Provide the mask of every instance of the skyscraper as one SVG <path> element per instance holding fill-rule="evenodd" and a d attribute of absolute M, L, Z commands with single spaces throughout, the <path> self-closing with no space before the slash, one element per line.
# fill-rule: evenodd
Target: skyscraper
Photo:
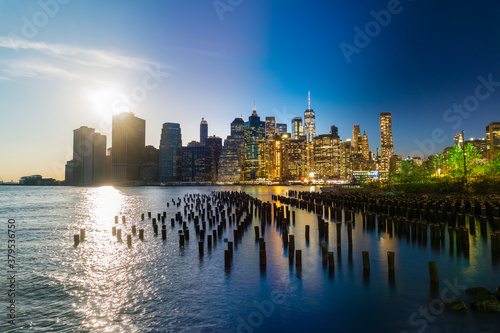
<path fill-rule="evenodd" d="M 244 125 L 244 154 L 243 175 L 245 181 L 258 179 L 264 177 L 265 169 L 264 146 L 265 148 L 265 122 L 260 120 L 260 118 L 257 114 L 255 105 L 252 114 Z"/>
<path fill-rule="evenodd" d="M 299 139 L 299 137 L 304 135 L 304 130 L 301 117 L 296 117 L 292 119 L 292 139 Z"/>
<path fill-rule="evenodd" d="M 98 185 L 104 183 L 105 179 L 106 153 L 106 136 L 96 133 L 95 129 L 84 126 L 74 130 L 73 151 L 73 160 L 69 161 L 66 166 L 66 183 L 74 185 Z"/>
<path fill-rule="evenodd" d="M 387 172 L 389 171 L 390 161 L 391 158 L 394 154 L 393 144 L 392 127 L 392 116 L 390 112 L 385 113 L 380 113 L 380 118 L 381 144 L 380 149 L 381 147 L 380 171 Z"/>
<path fill-rule="evenodd" d="M 182 148 L 182 142 L 181 129 L 179 123 L 164 123 L 162 130 L 160 144 L 160 155 L 159 176 L 160 180 L 172 182 L 181 180 L 181 170 Z"/>
<path fill-rule="evenodd" d="M 306 135 L 306 139 L 308 143 L 311 143 L 316 135 L 315 124 L 315 113 L 313 109 L 311 109 L 310 104 L 310 90 L 308 93 L 308 108 L 304 113 L 304 134 Z"/>
<path fill-rule="evenodd" d="M 215 136 L 211 136 L 207 138 L 205 145 L 207 147 L 211 150 L 212 155 L 213 159 L 213 180 L 217 180 L 218 166 L 218 165 L 222 150 L 222 138 Z"/>
<path fill-rule="evenodd" d="M 333 124 L 330 128 L 330 134 L 335 136 L 338 137 L 339 137 L 338 132 L 338 128 L 334 125 Z"/>
<path fill-rule="evenodd" d="M 364 130 L 362 138 L 362 142 L 361 151 L 365 162 L 369 161 L 370 157 L 369 149 L 368 136 L 367 136 L 365 131 Z"/>
<path fill-rule="evenodd" d="M 277 123 L 276 126 L 276 134 L 281 136 L 281 134 L 287 133 L 287 124 L 281 123 Z"/>
<path fill-rule="evenodd" d="M 274 136 L 276 133 L 276 126 L 275 117 L 266 117 L 265 120 L 265 127 L 266 139 L 270 140 L 274 138 Z"/>
<path fill-rule="evenodd" d="M 111 177 L 113 182 L 117 183 L 135 181 L 140 179 L 140 167 L 143 161 L 145 144 L 145 120 L 137 117 L 132 113 L 125 112 L 112 117 L 112 156 L 111 154 L 112 163 Z"/>
<path fill-rule="evenodd" d="M 500 122 L 491 122 L 486 128 L 486 145 L 488 161 L 489 162 L 493 161 L 496 156 L 500 151 Z"/>
<path fill-rule="evenodd" d="M 205 145 L 206 140 L 208 136 L 208 124 L 207 122 L 203 117 L 202 120 L 200 124 L 200 145 L 203 146 Z"/>
<path fill-rule="evenodd" d="M 360 127 L 358 124 L 354 124 L 356 125 L 353 125 L 352 144 L 353 149 L 355 154 L 359 153 L 361 147 L 359 145 L 361 144 L 360 140 L 361 141 Z"/>
<path fill-rule="evenodd" d="M 227 136 L 226 140 L 224 140 L 224 145 L 221 152 L 217 170 L 217 180 L 221 182 L 237 182 L 241 181 L 242 177 L 243 154 L 244 140 L 244 127 L 245 123 L 242 117 L 236 117 L 230 125 L 231 135 Z"/>

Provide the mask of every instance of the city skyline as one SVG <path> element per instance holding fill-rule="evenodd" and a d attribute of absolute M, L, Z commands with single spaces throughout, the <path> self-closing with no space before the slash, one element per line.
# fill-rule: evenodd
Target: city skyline
<path fill-rule="evenodd" d="M 353 124 L 359 124 L 369 137 L 372 152 L 378 147 L 379 112 L 392 112 L 395 153 L 403 156 L 436 154 L 451 143 L 435 139 L 449 137 L 464 130 L 466 139 L 484 137 L 484 126 L 498 120 L 500 65 L 497 56 L 500 52 L 499 33 L 495 27 L 498 4 L 493 1 L 468 2 L 459 0 L 453 4 L 402 2 L 387 15 L 390 1 L 362 1 L 352 4 L 289 1 L 285 12 L 281 3 L 260 1 L 240 3 L 223 12 L 217 10 L 211 1 L 204 3 L 151 1 L 148 5 L 115 1 L 105 3 L 54 1 L 37 3 L 1 2 L 0 8 L 5 15 L 0 33 L 0 101 L 6 126 L 1 135 L 0 150 L 3 156 L 0 177 L 3 181 L 18 180 L 21 176 L 36 174 L 63 180 L 65 162 L 72 158 L 72 130 L 85 125 L 106 137 L 111 147 L 111 116 L 122 111 L 131 111 L 146 121 L 146 145 L 159 146 L 159 127 L 165 122 L 181 123 L 185 142 L 199 139 L 199 121 L 203 116 L 209 123 L 208 135 L 229 136 L 228 122 L 249 111 L 255 98 L 260 117 L 275 117 L 275 122 L 287 124 L 291 133 L 291 118 L 305 115 L 307 90 L 311 91 L 317 134 L 327 134 L 335 124 L 342 139 L 350 138 Z M 367 33 L 365 28 L 371 24 L 376 30 Z"/>

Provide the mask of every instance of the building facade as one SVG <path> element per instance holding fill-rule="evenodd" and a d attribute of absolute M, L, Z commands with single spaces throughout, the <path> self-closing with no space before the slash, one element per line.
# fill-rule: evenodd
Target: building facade
<path fill-rule="evenodd" d="M 140 167 L 143 161 L 143 156 L 145 145 L 145 120 L 137 117 L 132 113 L 125 112 L 112 117 L 112 156 L 111 154 L 112 164 L 111 177 L 113 183 L 121 183 L 140 180 Z"/>
<path fill-rule="evenodd" d="M 387 113 L 380 113 L 380 140 L 381 144 L 380 148 L 381 152 L 380 157 L 380 171 L 385 172 L 389 172 L 390 160 L 394 153 L 393 143 L 392 126 L 392 116 L 390 112 Z"/>
<path fill-rule="evenodd" d="M 182 138 L 180 125 L 177 123 L 164 123 L 162 129 L 160 144 L 159 161 L 159 177 L 161 181 L 175 182 L 181 180 L 182 147 Z"/>

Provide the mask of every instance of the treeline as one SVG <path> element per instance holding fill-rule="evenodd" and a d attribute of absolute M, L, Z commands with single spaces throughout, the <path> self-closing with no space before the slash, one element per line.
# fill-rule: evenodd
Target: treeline
<path fill-rule="evenodd" d="M 486 160 L 473 145 L 469 143 L 465 146 L 465 150 L 462 146 L 455 146 L 443 154 L 438 154 L 431 157 L 425 161 L 420 165 L 412 161 L 403 161 L 395 174 L 392 174 L 388 180 L 383 182 L 373 182 L 364 184 L 366 188 L 371 188 L 391 192 L 420 193 L 438 193 L 471 192 L 481 194 L 486 194 L 494 192 L 500 193 L 500 154 L 497 154 L 489 164 Z"/>

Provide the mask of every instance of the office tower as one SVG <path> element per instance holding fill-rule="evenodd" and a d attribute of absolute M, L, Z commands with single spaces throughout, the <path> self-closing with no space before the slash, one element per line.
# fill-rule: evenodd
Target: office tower
<path fill-rule="evenodd" d="M 360 149 L 361 140 L 360 128 L 358 124 L 354 124 L 356 125 L 353 125 L 352 144 L 353 149 L 355 154 L 359 153 Z"/>
<path fill-rule="evenodd" d="M 265 169 L 265 179 L 272 181 L 278 181 L 282 180 L 282 164 L 283 146 L 282 137 L 276 134 L 272 139 L 266 140 L 264 148 L 266 152 Z"/>
<path fill-rule="evenodd" d="M 353 167 L 353 159 L 351 153 L 352 149 L 350 141 L 343 142 L 339 140 L 339 144 L 340 166 L 340 179 L 347 180 L 352 179 Z"/>
<path fill-rule="evenodd" d="M 240 118 L 235 118 L 231 124 L 231 135 L 234 139 L 238 140 L 239 139 L 243 140 L 244 136 L 244 127 L 245 123 L 242 117 L 238 117 Z"/>
<path fill-rule="evenodd" d="M 160 155 L 159 176 L 160 180 L 164 181 L 173 182 L 181 180 L 181 170 L 182 148 L 182 142 L 181 129 L 179 123 L 164 123 L 162 130 L 160 144 Z"/>
<path fill-rule="evenodd" d="M 275 134 L 276 134 L 276 126 L 275 117 L 266 117 L 265 120 L 265 135 L 267 140 L 271 140 L 273 139 Z"/>
<path fill-rule="evenodd" d="M 369 151 L 368 135 L 367 137 L 365 130 L 363 133 L 361 145 L 361 152 L 365 162 L 370 160 Z"/>
<path fill-rule="evenodd" d="M 386 113 L 380 113 L 380 127 L 381 143 L 380 150 L 381 148 L 380 165 L 380 171 L 385 172 L 389 172 L 390 160 L 394 153 L 393 145 L 392 126 L 392 117 L 390 112 Z"/>
<path fill-rule="evenodd" d="M 222 149 L 217 168 L 217 180 L 220 182 L 238 182 L 242 180 L 243 151 L 244 143 L 244 121 L 241 116 L 234 119 L 230 126 L 231 134 L 224 141 L 224 145 Z"/>
<path fill-rule="evenodd" d="M 142 180 L 147 182 L 156 181 L 158 180 L 159 158 L 159 149 L 151 145 L 145 146 L 143 163 L 141 164 L 141 168 L 140 175 Z"/>
<path fill-rule="evenodd" d="M 200 124 L 200 145 L 203 146 L 205 145 L 206 140 L 208 136 L 208 124 L 207 122 L 203 117 L 202 120 Z"/>
<path fill-rule="evenodd" d="M 281 123 L 277 123 L 276 126 L 276 134 L 280 136 L 285 133 L 287 133 L 287 124 Z"/>
<path fill-rule="evenodd" d="M 200 143 L 196 142 L 198 144 L 191 144 L 186 147 L 181 148 L 182 153 L 181 164 L 181 181 L 186 182 L 208 182 L 213 181 L 213 155 L 211 149 L 206 146 L 202 146 Z"/>
<path fill-rule="evenodd" d="M 132 113 L 125 112 L 112 117 L 112 167 L 111 174 L 112 182 L 117 183 L 136 181 L 140 179 L 140 167 L 143 161 L 143 156 L 145 145 L 145 120 L 137 117 Z"/>
<path fill-rule="evenodd" d="M 245 181 L 254 180 L 265 177 L 265 160 L 264 156 L 265 140 L 265 122 L 260 120 L 260 118 L 257 114 L 255 105 L 252 114 L 244 125 L 244 151 L 243 174 L 243 178 Z"/>
<path fill-rule="evenodd" d="M 338 137 L 339 137 L 338 132 L 338 128 L 334 125 L 333 124 L 330 128 L 330 134 L 335 136 Z"/>
<path fill-rule="evenodd" d="M 296 117 L 292 119 L 292 139 L 299 139 L 299 137 L 304 135 L 304 130 L 301 117 Z"/>
<path fill-rule="evenodd" d="M 306 142 L 311 143 L 316 135 L 315 124 L 315 113 L 313 109 L 311 109 L 310 104 L 310 90 L 308 93 L 308 108 L 304 113 L 304 133 L 306 136 Z"/>
<path fill-rule="evenodd" d="M 215 136 L 209 136 L 206 141 L 205 146 L 209 148 L 212 154 L 213 162 L 213 175 L 212 179 L 215 181 L 217 180 L 218 168 L 218 166 L 222 150 L 222 138 Z"/>
<path fill-rule="evenodd" d="M 74 130 L 73 149 L 73 160 L 67 162 L 65 172 L 65 179 L 66 183 L 74 185 L 97 185 L 105 183 L 106 151 L 106 136 L 96 133 L 95 129 L 84 126 Z"/>
<path fill-rule="evenodd" d="M 500 122 L 491 122 L 486 128 L 486 145 L 488 162 L 493 161 L 496 156 L 500 151 Z"/>
<path fill-rule="evenodd" d="M 286 180 L 298 181 L 302 180 L 302 177 L 306 176 L 306 162 L 307 164 L 306 150 L 307 144 L 303 135 L 298 139 L 283 140 L 284 147 L 283 152 L 283 179 Z"/>
<path fill-rule="evenodd" d="M 338 178 L 340 177 L 340 139 L 330 134 L 323 134 L 325 135 L 320 135 L 314 138 L 313 143 L 312 162 L 311 170 L 313 171 L 315 179 L 325 179 L 323 180 Z"/>

